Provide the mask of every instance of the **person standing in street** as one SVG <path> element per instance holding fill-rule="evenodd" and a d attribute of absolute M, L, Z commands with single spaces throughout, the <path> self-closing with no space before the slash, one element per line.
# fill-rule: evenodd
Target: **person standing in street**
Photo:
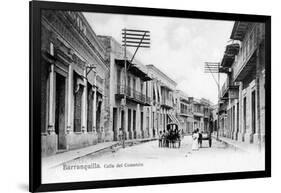
<path fill-rule="evenodd" d="M 162 142 L 163 135 L 161 130 L 159 133 L 158 140 L 159 144 L 158 142 L 158 147 L 162 147 L 163 143 Z"/>
<path fill-rule="evenodd" d="M 199 134 L 199 129 L 196 129 L 193 134 L 192 137 L 193 141 L 192 145 L 192 149 L 193 151 L 197 151 L 199 148 L 198 142 Z"/>
<path fill-rule="evenodd" d="M 199 135 L 198 139 L 198 143 L 200 148 L 202 147 L 202 139 L 203 135 L 201 130 L 199 133 L 198 131 L 198 137 Z"/>

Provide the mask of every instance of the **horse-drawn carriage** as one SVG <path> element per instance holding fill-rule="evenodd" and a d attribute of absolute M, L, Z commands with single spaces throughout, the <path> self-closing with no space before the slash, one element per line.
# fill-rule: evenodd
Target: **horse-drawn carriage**
<path fill-rule="evenodd" d="M 176 147 L 180 148 L 182 135 L 181 136 L 181 131 L 176 123 L 170 123 L 168 124 L 166 129 L 160 137 L 159 140 L 159 147 L 177 148 Z"/>

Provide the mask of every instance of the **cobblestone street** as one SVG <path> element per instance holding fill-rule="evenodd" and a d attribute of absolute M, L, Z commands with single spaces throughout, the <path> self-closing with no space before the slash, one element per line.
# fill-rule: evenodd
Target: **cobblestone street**
<path fill-rule="evenodd" d="M 214 139 L 213 142 L 213 146 L 209 149 L 207 141 L 203 141 L 203 147 L 198 150 L 200 151 L 191 151 L 191 145 L 192 141 L 190 136 L 188 136 L 183 139 L 181 148 L 158 148 L 158 141 L 154 141 L 143 143 L 122 149 L 121 147 L 109 148 L 99 153 L 90 154 L 60 165 L 44 172 L 46 181 L 51 182 L 53 181 L 68 182 L 80 180 L 121 179 L 132 177 L 141 178 L 139 177 L 158 176 L 185 175 L 205 173 L 235 172 L 242 171 L 260 170 L 264 169 L 262 154 L 250 154 L 233 148 L 224 143 L 218 142 Z M 85 168 L 76 168 L 80 166 Z"/>

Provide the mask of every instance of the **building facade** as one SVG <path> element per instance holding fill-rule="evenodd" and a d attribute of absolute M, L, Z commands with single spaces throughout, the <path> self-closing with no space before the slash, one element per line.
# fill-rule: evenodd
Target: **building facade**
<path fill-rule="evenodd" d="M 150 121 L 150 125 L 152 132 L 152 136 L 154 137 L 158 135 L 159 131 L 165 131 L 168 123 L 177 123 L 179 126 L 179 122 L 176 117 L 176 113 L 175 92 L 177 83 L 165 74 L 154 65 L 150 64 L 151 65 L 146 65 L 148 75 L 152 78 L 152 82 L 151 80 L 149 85 L 148 83 L 149 88 L 148 89 L 151 97 L 152 105 L 147 108 L 148 112 L 148 116 Z"/>
<path fill-rule="evenodd" d="M 212 116 L 211 111 L 212 113 L 212 105 L 210 101 L 206 99 L 202 98 L 200 99 L 192 99 L 192 107 L 194 123 L 194 129 L 199 129 L 199 131 L 205 132 L 209 132 L 210 130 L 210 120 Z"/>
<path fill-rule="evenodd" d="M 133 55 L 127 51 L 127 73 L 125 71 L 124 49 L 114 38 L 107 36 L 99 36 L 100 42 L 101 40 L 106 47 L 110 63 L 110 102 L 110 129 L 113 135 L 113 140 L 118 140 L 118 131 L 120 128 L 124 129 L 125 139 L 135 139 L 148 138 L 152 136 L 152 132 L 150 129 L 149 124 L 147 107 L 151 106 L 149 86 L 151 79 L 145 71 L 145 66 L 138 61 L 134 60 L 132 64 L 130 60 Z M 125 80 L 126 74 L 127 74 L 127 84 L 125 84 Z"/>
<path fill-rule="evenodd" d="M 256 144 L 264 142 L 265 128 L 265 48 L 264 38 L 265 32 L 265 27 L 264 23 L 235 22 L 230 38 L 232 41 L 226 48 L 224 56 L 222 60 L 220 72 L 227 74 L 227 78 L 222 88 L 221 94 L 220 115 L 220 135 L 226 137 L 243 142 Z"/>
<path fill-rule="evenodd" d="M 41 67 L 40 71 L 41 83 L 41 146 L 42 156 L 48 156 L 60 152 L 81 148 L 103 142 L 119 140 L 119 132 L 122 128 L 126 140 L 157 138 L 160 131 L 166 130 L 168 123 L 177 123 L 184 134 L 190 134 L 194 128 L 200 127 L 203 131 L 207 125 L 205 111 L 207 104 L 202 99 L 196 102 L 182 92 L 176 90 L 177 83 L 153 65 L 144 65 L 137 60 L 130 61 L 132 54 L 127 51 L 127 59 L 124 58 L 124 48 L 114 38 L 107 36 L 97 36 L 81 12 L 42 10 Z M 125 73 L 125 64 L 127 69 Z"/>
<path fill-rule="evenodd" d="M 175 91 L 176 103 L 176 116 L 179 121 L 180 125 L 181 129 L 182 127 L 183 133 L 184 135 L 188 135 L 192 134 L 193 130 L 194 122 L 194 117 L 192 109 L 192 104 L 190 99 L 192 99 L 189 96 L 182 91 L 178 90 Z"/>
<path fill-rule="evenodd" d="M 111 139 L 107 137 L 108 120 L 107 118 L 109 111 L 109 67 L 106 60 L 106 51 L 99 41 L 97 37 L 83 15 L 79 12 L 43 10 L 41 22 L 42 22 L 41 61 L 41 70 L 40 74 L 41 78 L 41 122 L 42 156 L 51 155 L 61 151 L 79 148 L 105 141 Z"/>

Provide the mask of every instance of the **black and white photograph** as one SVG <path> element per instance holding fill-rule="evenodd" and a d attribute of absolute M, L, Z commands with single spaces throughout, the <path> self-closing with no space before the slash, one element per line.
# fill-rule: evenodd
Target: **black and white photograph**
<path fill-rule="evenodd" d="M 139 178 L 240 172 L 265 170 L 265 154 L 266 134 L 265 117 L 267 112 L 265 106 L 265 79 L 266 73 L 265 23 L 258 22 L 151 16 L 58 10 L 49 10 L 41 11 L 41 34 L 40 87 L 41 99 L 40 104 L 42 184 Z"/>
<path fill-rule="evenodd" d="M 1 19 L 1 82 L 0 108 L 1 126 L 0 192 L 7 193 L 34 192 L 105 193 L 238 193 L 275 193 L 280 189 L 281 168 L 280 137 L 281 71 L 280 58 L 281 26 L 279 20 L 281 13 L 277 1 L 269 0 L 246 1 L 202 0 L 191 1 L 173 0 L 150 1 L 146 0 L 16 0 L 2 2 Z"/>

